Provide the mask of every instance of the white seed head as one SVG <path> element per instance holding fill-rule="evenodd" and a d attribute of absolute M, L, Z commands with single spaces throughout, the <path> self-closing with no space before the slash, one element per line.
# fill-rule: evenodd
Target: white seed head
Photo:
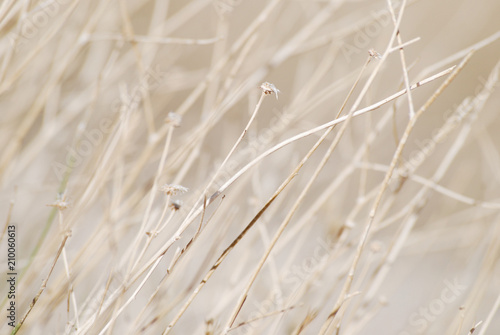
<path fill-rule="evenodd" d="M 173 112 L 169 112 L 167 117 L 165 120 L 166 123 L 170 123 L 175 127 L 179 127 L 181 123 L 182 119 L 182 116 L 178 114 Z"/>
<path fill-rule="evenodd" d="M 278 94 L 280 91 L 281 90 L 277 89 L 275 85 L 271 83 L 267 82 L 263 82 L 260 87 L 262 90 L 264 94 L 268 95 L 273 93 L 275 94 L 277 99 L 278 99 Z"/>
<path fill-rule="evenodd" d="M 373 48 L 368 51 L 368 52 L 370 56 L 371 57 L 375 59 L 380 59 L 382 58 L 381 54 L 374 49 Z"/>
<path fill-rule="evenodd" d="M 164 193 L 167 195 L 174 195 L 178 193 L 178 192 L 183 193 L 187 192 L 188 190 L 189 189 L 185 187 L 180 185 L 170 184 L 165 184 L 161 186 L 160 185 L 159 191 Z"/>

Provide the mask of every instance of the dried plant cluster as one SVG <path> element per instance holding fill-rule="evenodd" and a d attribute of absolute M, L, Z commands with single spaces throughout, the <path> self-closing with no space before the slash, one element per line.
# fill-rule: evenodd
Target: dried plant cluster
<path fill-rule="evenodd" d="M 500 332 L 500 117 L 500 52 L 499 1 L 405 1 L 200 0 L 34 1 L 3 0 L 0 4 L 0 174 L 2 226 L 0 245 L 3 275 L 0 334 L 496 334 Z"/>

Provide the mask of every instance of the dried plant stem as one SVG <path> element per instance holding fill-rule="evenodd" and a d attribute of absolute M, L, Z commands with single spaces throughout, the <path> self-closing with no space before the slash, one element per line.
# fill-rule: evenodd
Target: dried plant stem
<path fill-rule="evenodd" d="M 369 77 L 354 103 L 351 109 L 355 110 L 358 108 L 372 84 L 379 71 L 382 67 L 391 51 L 391 47 L 393 46 L 395 40 L 396 34 L 399 30 L 399 28 L 402 18 L 402 16 L 406 2 L 406 0 L 404 0 L 397 20 L 395 23 L 395 27 L 388 43 L 388 45 L 384 53 Z M 407 88 L 408 89 L 403 92 L 408 92 L 412 90 Z"/>
<path fill-rule="evenodd" d="M 274 201 L 278 196 L 285 188 L 291 180 L 295 175 L 293 177 L 286 180 L 280 186 L 277 190 L 257 214 L 245 228 L 238 236 L 223 252 L 205 276 L 201 281 L 183 306 L 178 313 L 170 323 L 167 327 L 163 333 L 163 335 L 168 334 L 173 327 L 184 313 L 192 302 L 199 292 L 217 269 L 230 252 L 236 245 L 253 226 L 257 222 L 260 217 Z"/>
<path fill-rule="evenodd" d="M 205 39 L 174 38 L 168 37 L 164 37 L 144 36 L 140 35 L 126 36 L 115 34 L 94 34 L 89 37 L 89 41 L 99 41 L 112 40 L 128 42 L 146 43 L 163 44 L 173 44 L 196 45 L 206 45 L 215 43 L 223 38 L 221 37 L 217 37 Z"/>
<path fill-rule="evenodd" d="M 267 156 L 285 146 L 314 133 L 345 121 L 347 117 L 344 116 L 302 133 L 280 143 L 260 155 L 240 170 L 207 200 L 206 207 L 210 204 L 223 192 L 249 169 Z M 166 252 L 174 242 L 180 238 L 180 236 L 185 230 L 203 210 L 203 204 L 201 204 L 198 209 L 194 210 L 184 221 L 173 236 L 165 243 L 164 247 L 160 250 L 131 278 L 130 283 L 133 283 L 140 276 L 154 263 L 155 263 L 157 258 L 165 254 Z M 404 94 L 406 90 L 403 90 L 379 102 L 353 113 L 353 117 L 361 115 L 376 109 Z M 453 67 L 412 85 L 411 89 L 415 89 L 436 79 L 447 74 L 452 71 L 454 67 Z"/>
<path fill-rule="evenodd" d="M 251 117 L 243 131 L 238 139 L 215 174 L 211 181 L 206 188 L 207 190 L 215 180 L 219 173 L 224 167 L 226 163 L 230 158 L 246 134 L 253 121 L 257 115 L 266 94 L 263 92 L 261 95 L 259 100 Z M 158 257 L 139 287 L 134 293 L 132 297 L 135 297 L 156 268 L 165 253 Z M 106 330 L 124 310 L 124 309 L 133 299 L 129 299 L 115 314 L 105 327 Z M 166 157 L 166 150 L 169 146 L 168 145 L 171 136 L 167 136 L 167 142 L 165 147 L 164 154 L 160 162 L 157 178 L 159 177 L 159 173 L 163 168 L 164 164 L 164 160 Z M 148 240 L 135 263 L 131 268 L 131 270 L 135 268 L 138 263 L 141 259 L 146 249 L 150 244 L 153 234 Z M 154 192 L 156 183 L 156 179 L 151 194 L 150 201 L 147 213 L 149 213 L 152 205 L 152 201 L 156 192 Z M 144 229 L 147 216 L 146 214 L 141 230 L 142 232 Z M 204 209 L 206 205 L 206 199 L 202 205 Z M 138 238 L 141 238 L 142 234 L 138 234 Z"/>
<path fill-rule="evenodd" d="M 471 51 L 453 71 L 450 75 L 418 111 L 413 118 L 409 120 L 408 124 L 395 152 L 388 171 L 385 176 L 378 193 L 371 208 L 368 221 L 365 227 L 358 244 L 351 267 L 341 292 L 337 301 L 328 316 L 320 331 L 320 334 L 326 334 L 327 331 L 344 302 L 345 298 L 349 293 L 357 266 L 375 218 L 382 197 L 388 185 L 390 179 L 405 146 L 409 136 L 415 125 L 417 120 L 428 108 L 454 79 L 467 63 L 470 59 L 473 53 Z M 334 328 L 339 324 L 340 320 L 334 324 Z"/>
<path fill-rule="evenodd" d="M 12 161 L 12 156 L 16 153 L 25 137 L 33 125 L 43 108 L 42 107 L 51 91 L 62 76 L 67 67 L 84 45 L 77 43 L 68 54 L 54 75 L 53 75 L 36 100 L 14 136 L 0 158 L 0 185 L 5 177 L 5 172 Z M 0 95 L 14 84 L 12 83 L 18 79 L 28 66 L 28 65 L 36 56 L 41 50 L 44 45 L 48 43 L 58 30 L 55 26 L 51 34 L 47 34 L 37 47 L 25 58 L 25 61 L 10 78 L 2 82 L 0 86 Z M 100 6 L 101 11 L 97 11 L 92 19 L 82 31 L 88 31 L 92 29 L 103 12 L 105 5 Z M 78 2 L 73 2 L 68 9 L 63 18 L 57 23 L 62 25 L 75 8 Z"/>
<path fill-rule="evenodd" d="M 309 130 L 296 135 L 272 147 L 257 157 L 241 169 L 229 180 L 223 185 L 219 189 L 208 201 L 211 203 L 213 198 L 214 198 L 223 192 L 236 180 L 249 169 L 255 165 L 264 158 L 278 150 L 298 140 L 306 137 L 325 129 L 343 122 L 347 119 L 347 116 L 342 116 L 324 124 Z M 354 117 L 370 112 L 405 94 L 406 90 L 404 89 L 376 103 L 352 113 L 353 118 Z M 437 74 L 416 83 L 411 86 L 411 89 L 415 89 L 419 87 L 443 76 L 451 72 L 454 68 L 454 66 Z M 201 206 L 195 214 L 201 212 Z"/>
<path fill-rule="evenodd" d="M 306 185 L 303 189 L 285 218 L 278 229 L 273 238 L 259 262 L 242 293 L 224 329 L 224 335 L 230 330 L 246 299 L 249 291 L 278 240 L 281 236 L 283 232 L 290 222 L 297 209 L 316 180 L 318 176 L 336 148 L 348 125 L 353 115 L 354 111 L 352 108 L 346 119 L 323 158 Z M 335 126 L 330 126 L 322 135 L 299 164 L 297 168 L 301 168 L 323 142 L 331 132 Z M 337 119 L 341 114 L 359 81 L 370 60 L 369 56 L 343 103 L 337 115 Z M 289 177 L 290 179 L 300 170 L 296 169 Z"/>
<path fill-rule="evenodd" d="M 175 126 L 171 124 L 165 140 L 165 145 L 162 153 L 155 178 L 152 187 L 150 191 L 148 204 L 142 221 L 141 226 L 137 234 L 136 240 L 134 241 L 133 246 L 130 250 L 131 255 L 137 255 L 136 250 L 139 246 L 139 242 L 144 238 L 151 212 L 154 200 L 157 195 L 158 186 L 159 179 L 164 169 L 166 162 L 168 151 L 169 150 L 173 132 Z M 145 252 L 151 241 L 151 236 L 146 242 L 142 250 L 136 258 L 134 263 L 129 263 L 129 271 L 135 268 Z M 131 256 L 130 258 L 131 262 L 134 258 L 135 257 Z"/>
<path fill-rule="evenodd" d="M 423 75 L 436 71 L 436 70 L 465 57 L 471 52 L 481 49 L 495 42 L 500 39 L 500 29 L 494 33 L 486 38 L 472 45 L 457 52 L 426 68 Z"/>
<path fill-rule="evenodd" d="M 149 271 L 150 267 L 157 262 L 158 258 L 162 258 L 173 243 L 179 239 L 181 235 L 185 230 L 203 210 L 203 203 L 187 217 L 174 234 L 167 240 L 162 248 L 129 277 L 128 281 L 121 288 L 117 289 L 108 296 L 102 307 L 102 311 L 107 310 L 114 300 L 118 298 L 120 294 L 136 281 L 143 274 Z M 242 175 L 249 169 L 265 157 L 287 145 L 316 132 L 330 127 L 346 120 L 346 117 L 341 117 L 308 131 L 304 132 L 286 140 L 266 151 L 244 167 L 228 181 L 206 201 L 206 207 L 210 204 L 224 191 Z M 407 90 L 402 90 L 379 102 L 353 113 L 353 116 L 358 116 L 378 108 L 383 105 L 399 97 L 404 94 Z M 415 89 L 451 72 L 453 67 L 414 84 L 410 89 Z M 81 326 L 78 333 L 85 332 L 94 322 L 96 318 L 91 318 Z M 281 191 L 280 189 L 270 201 L 256 217 L 255 222 Z M 227 254 L 223 254 L 221 261 Z M 282 189 L 286 186 L 282 184 Z M 228 250 L 232 249 L 231 245 Z"/>
<path fill-rule="evenodd" d="M 479 335 L 486 335 L 486 332 L 489 326 L 495 315 L 498 311 L 500 308 L 500 294 L 499 294 L 486 318 L 483 326 L 478 334 Z"/>
<path fill-rule="evenodd" d="M 241 142 L 253 122 L 259 111 L 263 101 L 266 94 L 262 92 L 254 110 L 247 124 L 237 140 L 221 164 L 204 190 L 203 194 L 205 194 L 215 181 L 219 175 L 219 174 L 225 166 L 228 161 L 232 156 L 234 152 Z"/>
<path fill-rule="evenodd" d="M 374 298 L 375 294 L 389 272 L 390 268 L 395 261 L 418 218 L 418 214 L 424 205 L 428 190 L 431 189 L 444 195 L 461 202 L 474 206 L 491 209 L 496 209 L 500 208 L 500 204 L 480 201 L 454 192 L 438 184 L 441 179 L 445 176 L 454 159 L 463 145 L 470 132 L 470 123 L 462 129 L 431 179 L 427 179 L 411 173 L 407 179 L 420 183 L 425 186 L 416 194 L 411 202 L 401 212 L 408 213 L 398 232 L 397 236 L 388 251 L 383 263 L 380 264 L 374 278 L 371 282 L 370 287 L 364 297 L 365 302 L 370 301 Z M 484 95 L 491 91 L 498 78 L 498 64 L 492 72 L 486 86 L 479 95 L 484 97 Z M 373 168 L 382 171 L 387 172 L 388 168 L 387 166 L 377 168 L 378 164 L 373 164 Z M 479 111 L 486 100 L 486 96 L 476 107 Z"/>
<path fill-rule="evenodd" d="M 216 65 L 211 68 L 204 81 L 198 84 L 192 92 L 179 107 L 176 111 L 179 115 L 184 115 L 188 110 L 200 96 L 207 87 L 210 82 L 214 80 L 218 73 L 222 70 L 229 60 L 246 42 L 268 17 L 276 7 L 282 0 L 271 0 L 257 17 L 233 44 L 229 51 Z"/>
<path fill-rule="evenodd" d="M 469 331 L 468 335 L 472 335 L 474 333 L 478 326 L 482 324 L 484 322 L 480 321 L 474 324 L 474 325 Z"/>
<path fill-rule="evenodd" d="M 149 279 L 156 268 L 158 264 L 162 259 L 161 257 L 157 259 L 156 263 L 152 266 L 150 270 L 133 293 L 127 300 L 126 302 L 121 305 L 121 306 L 113 315 L 101 330 L 98 335 L 103 335 L 108 329 L 109 327 L 113 325 L 116 320 L 130 303 L 134 300 L 139 292 L 144 286 Z"/>
<path fill-rule="evenodd" d="M 70 268 L 68 262 L 66 250 L 65 245 L 62 249 L 62 258 L 64 266 L 65 272 L 68 282 L 68 293 L 74 312 L 75 319 L 74 324 L 77 328 L 79 327 L 78 306 L 76 301 L 76 297 L 73 290 L 74 286 L 73 280 L 71 274 Z M 61 231 L 63 232 L 68 229 L 63 224 L 63 215 L 61 210 L 59 210 L 59 220 Z M 68 307 L 68 313 L 69 311 L 69 305 Z"/>
<path fill-rule="evenodd" d="M 262 319 L 277 315 L 282 314 L 293 309 L 297 307 L 298 306 L 291 306 L 289 307 L 283 308 L 258 317 L 248 320 L 242 322 L 228 330 L 229 332 L 241 327 L 249 324 L 253 322 L 258 321 Z"/>
<path fill-rule="evenodd" d="M 204 190 L 201 194 L 197 202 L 203 201 L 199 208 L 202 209 L 209 205 L 215 198 L 212 196 L 207 203 L 206 195 L 208 191 L 215 181 L 219 175 L 222 170 L 224 169 L 226 164 L 232 156 L 234 152 L 237 148 L 245 136 L 259 111 L 265 96 L 266 96 L 265 92 L 262 92 L 254 110 L 247 124 L 237 140 L 217 170 L 214 174 L 212 178 L 206 186 Z M 189 217 L 195 212 L 196 206 L 193 207 L 187 217 Z M 200 213 L 196 212 L 196 216 Z"/>
<path fill-rule="evenodd" d="M 405 54 L 404 51 L 403 44 L 400 32 L 398 27 L 397 35 L 397 39 L 399 44 L 400 55 L 404 81 L 408 93 L 407 95 L 408 99 L 409 111 L 409 116 L 410 120 L 415 114 L 414 105 L 410 88 L 410 83 L 408 75 L 408 70 L 406 64 Z M 387 0 L 388 5 L 394 25 L 397 26 L 397 21 L 392 4 L 392 0 Z M 403 11 L 406 5 L 406 0 L 404 0 L 400 10 Z"/>
<path fill-rule="evenodd" d="M 500 29 L 482 21 L 500 10 L 500 1 L 486 0 L 471 20 L 471 0 L 456 5 L 418 0 L 348 1 L 139 0 L 97 1 L 68 0 L 0 1 L 0 176 L 5 222 L 0 231 L 8 272 L 7 294 L 0 301 L 8 320 L 0 325 L 0 334 L 194 334 L 217 335 L 262 334 L 342 334 L 418 332 L 414 316 L 423 316 L 428 328 L 447 335 L 482 335 L 495 331 L 500 302 L 495 279 L 500 252 L 500 138 L 497 101 L 500 97 Z M 428 14 L 454 12 L 453 20 L 440 20 Z M 458 75 L 458 66 L 472 50 L 477 51 Z M 280 93 L 276 85 L 284 92 L 276 104 L 263 96 Z M 410 299 L 416 285 L 421 292 L 420 299 Z M 426 310 L 440 320 L 429 320 Z M 412 22 L 424 23 L 409 30 Z"/>
<path fill-rule="evenodd" d="M 392 48 L 391 48 L 389 52 L 391 53 L 395 51 L 399 50 L 408 46 L 421 40 L 421 38 L 419 37 L 412 39 L 404 43 L 398 42 L 399 44 L 396 46 Z M 411 69 L 411 66 L 410 67 Z"/>
<path fill-rule="evenodd" d="M 63 240 L 61 242 L 57 252 L 52 263 L 51 267 L 47 276 L 43 281 L 41 286 L 38 292 L 33 299 L 27 311 L 24 315 L 11 333 L 11 335 L 15 335 L 20 329 L 26 320 L 32 310 L 45 289 L 57 262 L 64 248 L 68 238 L 71 236 L 69 232 L 64 232 Z"/>
<path fill-rule="evenodd" d="M 437 183 L 435 176 L 431 179 L 425 178 L 416 174 L 411 174 L 408 179 L 420 184 L 424 186 L 448 197 L 468 205 L 481 207 L 487 209 L 500 209 L 500 203 L 483 201 L 469 197 L 454 191 Z M 380 164 L 359 164 L 359 167 L 372 170 L 374 171 L 387 172 L 389 168 L 388 166 Z M 448 167 L 449 167 L 449 164 L 444 164 Z M 443 176 L 439 176 L 440 180 Z"/>

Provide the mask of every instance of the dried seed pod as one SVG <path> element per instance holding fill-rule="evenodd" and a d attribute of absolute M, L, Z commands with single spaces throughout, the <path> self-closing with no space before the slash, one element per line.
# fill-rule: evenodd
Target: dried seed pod
<path fill-rule="evenodd" d="M 267 82 L 263 82 L 260 87 L 262 90 L 264 94 L 268 95 L 273 93 L 276 94 L 276 98 L 278 99 L 278 94 L 280 91 L 281 90 L 277 89 L 275 85 L 271 83 Z"/>

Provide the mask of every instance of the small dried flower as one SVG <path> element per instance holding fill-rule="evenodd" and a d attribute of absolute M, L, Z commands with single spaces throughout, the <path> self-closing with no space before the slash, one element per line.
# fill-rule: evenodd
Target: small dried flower
<path fill-rule="evenodd" d="M 278 92 L 280 92 L 280 90 L 276 88 L 277 87 L 273 84 L 268 82 L 263 82 L 260 87 L 263 91 L 264 94 L 268 95 L 273 93 L 276 95 L 276 99 L 278 99 Z"/>
<path fill-rule="evenodd" d="M 178 192 L 183 193 L 187 192 L 188 190 L 189 189 L 185 187 L 180 185 L 168 184 L 163 184 L 159 189 L 159 191 L 164 193 L 167 195 L 174 195 L 178 193 Z"/>
<path fill-rule="evenodd" d="M 166 123 L 170 123 L 175 127 L 179 127 L 181 123 L 182 119 L 182 116 L 178 114 L 173 112 L 169 112 L 167 117 L 165 120 Z"/>
<path fill-rule="evenodd" d="M 182 205 L 182 201 L 178 200 L 173 200 L 170 205 L 171 209 L 172 209 L 176 211 L 180 209 Z"/>
<path fill-rule="evenodd" d="M 69 203 L 66 198 L 66 194 L 58 194 L 56 201 L 55 201 L 51 204 L 49 204 L 46 206 L 58 208 L 59 210 L 63 210 L 68 208 L 69 207 Z"/>
<path fill-rule="evenodd" d="M 382 58 L 381 54 L 374 49 L 373 48 L 368 51 L 370 57 L 372 57 L 374 59 L 380 59 Z"/>

